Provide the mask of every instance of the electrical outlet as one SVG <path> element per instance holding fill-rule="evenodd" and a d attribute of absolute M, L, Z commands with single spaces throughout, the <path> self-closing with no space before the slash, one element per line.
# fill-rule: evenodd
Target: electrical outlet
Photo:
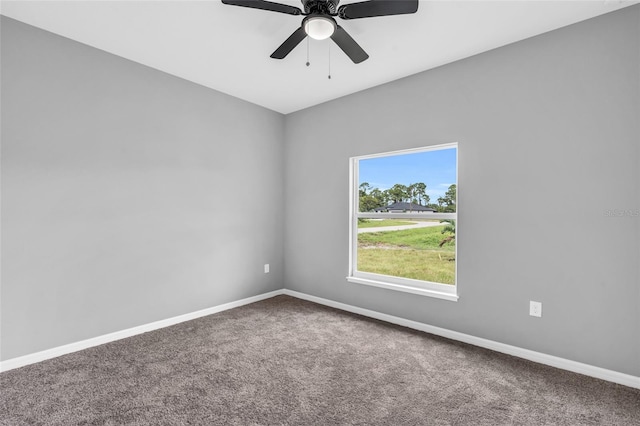
<path fill-rule="evenodd" d="M 264 267 L 264 272 L 265 274 L 270 272 L 270 266 L 269 264 L 265 264 Z"/>
<path fill-rule="evenodd" d="M 530 301 L 530 310 L 529 315 L 531 316 L 538 317 L 542 317 L 542 302 Z"/>

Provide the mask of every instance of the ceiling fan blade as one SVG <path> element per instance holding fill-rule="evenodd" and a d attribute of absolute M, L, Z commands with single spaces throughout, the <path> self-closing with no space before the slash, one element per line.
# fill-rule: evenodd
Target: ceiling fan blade
<path fill-rule="evenodd" d="M 343 19 L 355 19 L 372 17 L 396 15 L 409 14 L 415 13 L 418 9 L 419 0 L 370 0 L 366 1 L 348 4 L 341 6 L 338 11 L 339 16 Z"/>
<path fill-rule="evenodd" d="M 246 7 L 251 8 L 264 10 L 283 13 L 294 15 L 300 15 L 303 13 L 300 9 L 293 6 L 267 1 L 254 0 L 222 0 L 223 4 Z"/>
<path fill-rule="evenodd" d="M 305 39 L 307 35 L 303 28 L 299 27 L 286 41 L 271 54 L 271 58 L 278 59 L 283 59 L 301 42 Z"/>
<path fill-rule="evenodd" d="M 336 29 L 331 38 L 344 52 L 353 62 L 357 64 L 362 62 L 369 58 L 369 56 L 357 43 L 342 27 L 338 25 Z"/>

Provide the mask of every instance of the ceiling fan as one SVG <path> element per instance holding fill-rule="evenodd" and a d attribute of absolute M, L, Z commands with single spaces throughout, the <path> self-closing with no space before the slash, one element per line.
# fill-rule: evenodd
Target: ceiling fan
<path fill-rule="evenodd" d="M 415 13 L 418 8 L 418 0 L 372 0 L 346 4 L 338 8 L 339 0 L 301 0 L 304 11 L 294 6 L 267 1 L 253 0 L 221 0 L 225 4 L 246 7 L 288 14 L 305 16 L 300 27 L 279 47 L 271 54 L 271 58 L 278 59 L 283 59 L 301 42 L 308 36 L 315 39 L 320 40 L 331 38 L 355 64 L 361 63 L 370 57 L 345 30 L 335 21 L 334 16 L 347 20 L 383 16 L 398 15 Z"/>

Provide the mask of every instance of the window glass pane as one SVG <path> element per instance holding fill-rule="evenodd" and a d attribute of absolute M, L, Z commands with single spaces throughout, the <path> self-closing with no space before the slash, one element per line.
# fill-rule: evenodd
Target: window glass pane
<path fill-rule="evenodd" d="M 358 183 L 360 195 L 359 211 L 363 212 L 372 211 L 391 211 L 395 206 L 397 211 L 423 211 L 456 212 L 456 189 L 457 171 L 456 148 L 447 148 L 420 152 L 363 159 L 359 160 L 359 172 Z"/>
<path fill-rule="evenodd" d="M 357 263 L 359 271 L 446 284 L 455 284 L 455 239 L 451 228 L 456 225 L 438 220 L 420 220 L 402 221 L 405 225 L 399 225 L 395 231 L 393 227 L 386 227 L 392 222 L 401 222 L 394 220 L 363 219 L 359 221 L 358 234 Z"/>
<path fill-rule="evenodd" d="M 358 219 L 356 258 L 357 271 L 432 282 L 443 284 L 455 285 L 456 257 L 456 221 L 452 219 L 445 220 L 429 218 L 433 213 L 456 213 L 457 189 L 457 155 L 455 147 L 439 149 L 362 159 L 358 160 L 358 212 L 412 214 L 413 218 L 380 219 L 376 218 Z M 416 213 L 425 218 L 414 218 Z"/>

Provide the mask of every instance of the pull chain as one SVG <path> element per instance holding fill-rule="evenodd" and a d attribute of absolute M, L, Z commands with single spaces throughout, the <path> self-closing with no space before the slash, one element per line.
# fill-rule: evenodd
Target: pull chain
<path fill-rule="evenodd" d="M 328 79 L 331 79 L 331 45 L 332 44 L 328 43 L 329 48 L 328 51 L 328 66 L 329 70 L 328 75 Z"/>
<path fill-rule="evenodd" d="M 309 67 L 310 65 L 309 55 L 310 46 L 309 41 L 309 37 L 307 37 L 307 59 L 306 66 Z"/>

